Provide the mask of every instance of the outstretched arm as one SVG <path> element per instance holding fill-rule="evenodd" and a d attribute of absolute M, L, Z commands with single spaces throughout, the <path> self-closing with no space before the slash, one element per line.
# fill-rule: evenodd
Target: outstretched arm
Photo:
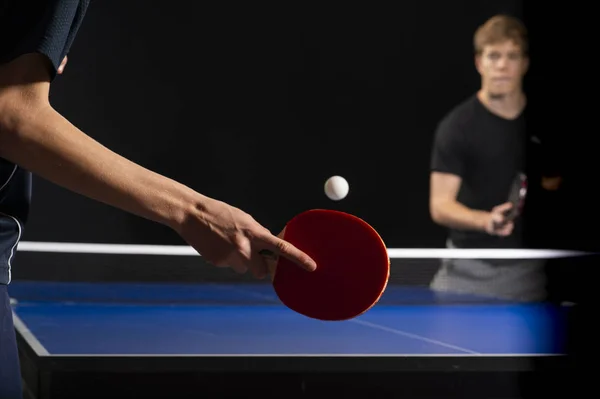
<path fill-rule="evenodd" d="M 434 221 L 439 224 L 454 229 L 478 231 L 493 235 L 506 236 L 511 234 L 514 226 L 512 222 L 506 218 L 506 212 L 511 209 L 512 204 L 508 202 L 498 205 L 488 212 L 469 208 L 457 201 L 457 196 L 462 180 L 460 177 L 449 173 L 432 172 L 430 179 L 430 213 Z"/>
<path fill-rule="evenodd" d="M 210 262 L 219 265 L 228 265 L 243 273 L 248 267 L 259 277 L 264 276 L 266 271 L 265 261 L 255 255 L 259 250 L 270 249 L 291 259 L 308 270 L 314 269 L 314 262 L 306 255 L 290 244 L 274 236 L 245 213 L 238 209 L 200 194 L 175 181 L 148 170 L 111 151 L 85 134 L 54 110 L 48 100 L 50 86 L 45 59 L 39 54 L 28 54 L 0 67 L 0 156 L 46 179 L 75 192 L 131 213 L 171 227 Z"/>
<path fill-rule="evenodd" d="M 46 179 L 75 192 L 135 214 L 175 228 L 182 223 L 186 213 L 190 211 L 186 206 L 202 206 L 203 198 L 180 184 L 145 169 L 112 152 L 85 134 L 54 110 L 48 101 L 49 85 L 44 79 L 43 71 L 38 66 L 42 62 L 37 55 L 28 55 L 0 71 L 0 79 L 10 80 L 12 67 L 30 71 L 29 76 L 18 76 L 18 82 L 11 82 L 0 90 L 0 156 Z"/>
<path fill-rule="evenodd" d="M 455 229 L 485 231 L 488 218 L 488 212 L 473 210 L 458 202 L 456 199 L 461 183 L 461 177 L 452 174 L 437 172 L 432 172 L 430 178 L 430 200 L 429 204 L 431 217 L 437 223 L 446 227 Z"/>

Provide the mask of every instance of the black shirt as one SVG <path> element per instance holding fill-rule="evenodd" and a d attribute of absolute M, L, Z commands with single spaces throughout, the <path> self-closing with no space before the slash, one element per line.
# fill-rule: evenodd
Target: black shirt
<path fill-rule="evenodd" d="M 453 109 L 438 125 L 433 146 L 431 166 L 432 171 L 450 173 L 461 177 L 462 183 L 456 200 L 471 209 L 488 211 L 508 200 L 511 184 L 519 172 L 526 172 L 526 153 L 528 139 L 524 112 L 515 119 L 509 120 L 492 113 L 473 95 Z M 522 219 L 517 219 L 513 234 L 508 237 L 492 236 L 484 232 L 450 229 L 450 238 L 455 246 L 463 248 L 517 248 L 522 246 Z"/>

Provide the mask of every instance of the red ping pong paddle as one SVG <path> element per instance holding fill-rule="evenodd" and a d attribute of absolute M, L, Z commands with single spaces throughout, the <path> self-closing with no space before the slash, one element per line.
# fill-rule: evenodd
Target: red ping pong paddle
<path fill-rule="evenodd" d="M 526 197 L 527 197 L 528 182 L 526 174 L 519 173 L 513 182 L 509 196 L 508 201 L 512 203 L 512 207 L 505 215 L 507 220 L 511 221 L 515 219 L 522 213 Z"/>
<path fill-rule="evenodd" d="M 364 313 L 376 304 L 386 288 L 390 272 L 390 261 L 385 244 L 374 228 L 360 218 L 343 212 L 332 210 L 314 209 L 298 214 L 287 223 L 279 236 L 306 253 L 317 263 L 317 270 L 310 272 L 302 269 L 291 261 L 283 257 L 276 258 L 270 251 L 260 251 L 267 259 L 274 288 L 276 293 L 283 304 L 298 313 L 311 318 L 329 321 L 337 321 L 351 319 Z"/>
<path fill-rule="evenodd" d="M 495 227 L 498 228 L 502 227 L 508 223 L 515 220 L 522 213 L 527 195 L 528 183 L 527 176 L 523 173 L 518 173 L 513 181 L 509 195 L 508 200 L 512 205 L 510 209 L 504 212 L 505 220 L 501 223 L 495 223 Z"/>

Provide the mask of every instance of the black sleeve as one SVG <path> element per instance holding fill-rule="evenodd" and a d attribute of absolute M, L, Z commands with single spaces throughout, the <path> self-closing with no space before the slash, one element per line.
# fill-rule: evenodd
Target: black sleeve
<path fill-rule="evenodd" d="M 439 124 L 434 136 L 434 140 L 433 145 L 431 161 L 431 171 L 448 173 L 463 177 L 466 169 L 465 147 L 463 133 L 458 125 L 451 120 L 445 119 Z"/>
<path fill-rule="evenodd" d="M 22 55 L 32 53 L 40 53 L 48 58 L 51 68 L 52 79 L 56 76 L 56 72 L 63 59 L 68 53 L 86 13 L 90 0 L 0 0 L 0 63 L 6 63 Z"/>

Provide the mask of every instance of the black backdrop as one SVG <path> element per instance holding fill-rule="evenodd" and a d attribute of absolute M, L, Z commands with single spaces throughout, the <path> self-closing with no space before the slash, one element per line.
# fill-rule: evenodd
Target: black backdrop
<path fill-rule="evenodd" d="M 309 208 L 322 207 L 344 210 L 365 218 L 379 230 L 389 247 L 443 247 L 445 231 L 431 222 L 428 211 L 428 170 L 430 149 L 435 125 L 450 108 L 479 88 L 479 79 L 473 64 L 472 37 L 477 26 L 496 13 L 505 12 L 522 17 L 521 1 L 411 1 L 382 5 L 304 8 L 289 6 L 271 8 L 207 5 L 203 2 L 180 1 L 162 2 L 105 0 L 93 2 L 70 54 L 66 73 L 54 83 L 50 98 L 55 107 L 81 129 L 115 151 L 151 169 L 176 179 L 203 193 L 240 207 L 275 232 L 295 213 Z M 24 240 L 47 241 L 182 244 L 179 238 L 165 228 L 69 192 L 36 178 L 31 218 Z M 342 202 L 330 202 L 323 193 L 324 180 L 335 173 L 348 178 L 351 194 Z"/>

